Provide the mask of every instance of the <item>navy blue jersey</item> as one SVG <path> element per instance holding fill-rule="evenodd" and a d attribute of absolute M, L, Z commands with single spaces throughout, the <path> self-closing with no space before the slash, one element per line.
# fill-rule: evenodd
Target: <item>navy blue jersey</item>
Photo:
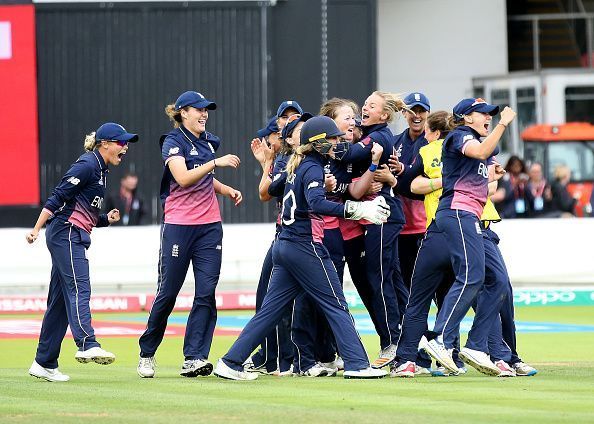
<path fill-rule="evenodd" d="M 421 147 L 427 145 L 428 143 L 424 136 L 424 132 L 414 140 L 410 137 L 409 130 L 408 128 L 401 133 L 394 136 L 394 147 L 396 154 L 401 162 L 405 165 L 410 165 L 417 156 Z"/>
<path fill-rule="evenodd" d="M 460 209 L 474 214 L 480 218 L 487 198 L 488 190 L 488 161 L 465 156 L 464 152 L 468 143 L 475 140 L 480 142 L 480 135 L 473 129 L 467 126 L 461 126 L 456 128 L 445 138 L 442 149 L 442 178 L 443 192 L 439 203 L 438 210 L 449 209 Z"/>
<path fill-rule="evenodd" d="M 281 216 L 282 230 L 279 237 L 286 240 L 312 242 L 323 242 L 324 224 L 323 215 L 344 217 L 344 205 L 330 201 L 325 198 L 324 177 L 324 166 L 326 159 L 318 153 L 311 153 L 306 156 L 298 167 L 293 175 L 289 176 L 285 186 Z"/>
<path fill-rule="evenodd" d="M 164 164 L 164 169 L 160 189 L 160 196 L 164 212 L 164 223 L 181 225 L 194 225 L 211 223 L 221 221 L 220 211 L 213 184 L 214 177 L 212 172 L 206 175 L 194 184 L 188 187 L 181 187 L 174 178 L 168 166 L 168 162 L 175 157 L 183 157 L 188 170 L 202 166 L 215 158 L 215 153 L 220 145 L 220 138 L 208 132 L 204 132 L 198 138 L 182 126 L 173 130 L 166 135 L 161 137 L 161 151 Z"/>
<path fill-rule="evenodd" d="M 327 198 L 336 201 L 342 201 L 344 197 L 349 198 L 348 193 L 348 185 L 356 178 L 360 177 L 369 166 L 370 162 L 371 152 L 373 145 L 370 138 L 367 138 L 351 145 L 346 153 L 339 159 L 329 159 L 325 167 L 326 172 L 333 174 L 337 181 L 336 189 L 327 194 Z"/>
<path fill-rule="evenodd" d="M 426 218 L 424 205 L 422 201 L 417 200 L 407 197 L 402 198 L 404 215 L 406 222 L 401 234 L 419 234 L 425 232 L 426 224 Z M 399 159 L 405 166 L 411 165 L 419 153 L 420 148 L 427 145 L 428 143 L 424 136 L 424 132 L 414 140 L 410 136 L 410 131 L 407 129 L 394 137 L 394 148 Z M 400 189 L 396 191 L 402 192 Z"/>
<path fill-rule="evenodd" d="M 44 209 L 53 215 L 51 219 L 57 219 L 69 222 L 78 227 L 90 233 L 93 227 L 103 227 L 109 225 L 107 215 L 100 213 L 104 199 L 106 188 L 106 177 L 108 168 L 100 153 L 95 150 L 82 155 L 69 169 L 44 205 Z"/>
<path fill-rule="evenodd" d="M 388 164 L 390 155 L 395 154 L 394 143 L 394 137 L 392 133 L 385 123 L 364 127 L 363 141 L 368 138 L 373 142 L 380 144 L 383 148 L 383 152 L 378 165 Z M 386 202 L 390 207 L 390 216 L 387 222 L 404 224 L 405 221 L 402 204 L 400 197 L 392 189 L 389 184 L 384 183 L 382 188 L 379 193 L 385 198 Z M 366 169 L 371 163 L 370 158 L 366 165 Z"/>
<path fill-rule="evenodd" d="M 286 182 L 287 173 L 286 172 L 286 166 L 291 155 L 280 153 L 276 155 L 274 160 L 272 169 L 269 175 L 270 180 L 271 178 L 271 183 L 268 189 L 268 194 L 272 196 L 277 198 L 277 202 L 279 206 L 282 204 L 282 200 L 284 192 L 284 186 Z"/>
<path fill-rule="evenodd" d="M 268 188 L 268 194 L 276 198 L 277 214 L 277 226 L 280 225 L 282 202 L 284 192 L 284 188 L 287 177 L 286 166 L 291 155 L 289 154 L 279 153 L 275 157 L 271 171 L 269 174 L 269 178 L 271 179 L 271 183 Z"/>

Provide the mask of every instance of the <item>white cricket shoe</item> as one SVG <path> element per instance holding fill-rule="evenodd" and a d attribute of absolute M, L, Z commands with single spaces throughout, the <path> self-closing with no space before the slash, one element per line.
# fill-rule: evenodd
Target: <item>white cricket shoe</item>
<path fill-rule="evenodd" d="M 385 348 L 381 350 L 378 356 L 378 358 L 371 363 L 371 367 L 377 369 L 387 366 L 391 364 L 395 361 L 396 357 L 397 345 L 392 344 Z"/>
<path fill-rule="evenodd" d="M 455 363 L 452 357 L 453 349 L 447 349 L 443 343 L 438 337 L 426 343 L 423 348 L 427 353 L 431 357 L 438 362 L 452 373 L 457 374 L 458 372 L 458 368 Z"/>
<path fill-rule="evenodd" d="M 186 377 L 208 376 L 212 373 L 213 369 L 213 365 L 209 362 L 204 360 L 196 359 L 189 360 L 185 360 L 181 368 L 180 375 Z"/>
<path fill-rule="evenodd" d="M 49 368 L 45 368 L 40 365 L 34 360 L 29 370 L 29 375 L 52 382 L 64 382 L 69 381 L 70 377 L 67 375 L 63 374 L 56 368 L 53 369 Z"/>
<path fill-rule="evenodd" d="M 416 374 L 416 369 L 418 368 L 415 363 L 416 362 L 408 361 L 398 366 L 394 363 L 391 367 L 390 377 L 414 378 Z"/>
<path fill-rule="evenodd" d="M 343 375 L 345 379 L 377 379 L 382 378 L 388 375 L 388 371 L 383 370 L 369 367 L 364 369 L 351 371 L 345 371 Z"/>
<path fill-rule="evenodd" d="M 318 377 L 335 376 L 337 372 L 337 368 L 329 368 L 324 366 L 318 362 L 312 366 L 312 367 L 305 371 L 300 372 L 299 376 L 312 377 Z"/>
<path fill-rule="evenodd" d="M 100 347 L 94 347 L 83 351 L 78 350 L 75 355 L 76 360 L 81 363 L 85 363 L 94 362 L 102 365 L 106 365 L 110 364 L 114 362 L 116 358 L 114 354 L 105 350 Z"/>
<path fill-rule="evenodd" d="M 415 376 L 430 376 L 431 374 L 431 369 L 426 367 L 421 367 L 417 365 L 415 365 Z"/>
<path fill-rule="evenodd" d="M 458 372 L 457 373 L 453 373 L 449 370 L 442 366 L 440 366 L 435 369 L 431 370 L 431 376 L 436 377 L 443 377 L 454 376 L 463 375 L 467 373 L 467 369 L 466 367 L 462 367 L 458 368 Z"/>
<path fill-rule="evenodd" d="M 153 357 L 140 357 L 139 362 L 137 367 L 137 371 L 138 375 L 142 378 L 153 378 L 155 374 L 156 362 L 154 355 Z"/>
<path fill-rule="evenodd" d="M 232 380 L 242 380 L 246 381 L 250 380 L 254 380 L 258 378 L 258 373 L 253 372 L 239 371 L 233 369 L 226 365 L 222 359 L 219 359 L 216 366 L 214 370 L 214 375 L 221 378 Z"/>
<path fill-rule="evenodd" d="M 516 372 L 509 364 L 502 360 L 499 360 L 495 362 L 495 364 L 500 371 L 499 377 L 516 377 Z"/>
<path fill-rule="evenodd" d="M 518 362 L 512 365 L 512 367 L 516 372 L 516 376 L 532 376 L 536 374 L 537 374 L 538 370 L 531 366 L 525 363 L 521 362 Z"/>
<path fill-rule="evenodd" d="M 482 373 L 491 376 L 498 376 L 501 374 L 501 370 L 491 361 L 489 356 L 487 353 L 465 347 L 460 350 L 459 354 L 459 358 L 464 362 L 469 365 L 470 365 Z"/>
<path fill-rule="evenodd" d="M 338 371 L 344 370 L 344 363 L 343 359 L 339 356 L 337 356 L 335 360 L 330 362 L 325 363 L 321 363 L 322 365 L 328 368 L 336 369 Z"/>

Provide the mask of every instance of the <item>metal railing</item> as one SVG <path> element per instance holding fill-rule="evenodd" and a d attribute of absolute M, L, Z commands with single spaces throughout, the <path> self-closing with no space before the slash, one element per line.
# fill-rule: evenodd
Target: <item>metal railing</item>
<path fill-rule="evenodd" d="M 587 65 L 591 69 L 593 66 L 592 56 L 593 50 L 593 43 L 594 13 L 555 13 L 551 14 L 533 14 L 512 16 L 508 17 L 508 22 L 530 22 L 532 30 L 533 60 L 533 66 L 534 70 L 542 70 L 540 56 L 540 22 L 547 21 L 563 21 L 584 20 L 586 25 L 586 43 Z"/>

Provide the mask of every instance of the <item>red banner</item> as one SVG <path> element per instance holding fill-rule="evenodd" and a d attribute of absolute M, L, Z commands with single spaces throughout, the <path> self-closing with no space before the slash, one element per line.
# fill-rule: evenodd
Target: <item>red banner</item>
<path fill-rule="evenodd" d="M 140 301 L 140 296 L 136 295 L 92 295 L 90 302 L 90 309 L 94 312 L 140 312 L 143 306 Z M 0 296 L 0 314 L 45 312 L 47 305 L 47 296 Z"/>
<path fill-rule="evenodd" d="M 0 6 L 0 148 L 3 152 L 0 156 L 0 179 L 2 186 L 0 193 L 0 205 L 23 205 L 39 203 L 38 113 L 37 98 L 35 14 L 33 5 L 14 5 L 12 6 Z"/>
<path fill-rule="evenodd" d="M 90 302 L 90 307 L 93 312 L 137 312 L 150 309 L 155 299 L 154 295 L 139 294 L 131 295 L 92 295 Z M 28 313 L 45 312 L 47 304 L 47 296 L 22 295 L 0 295 L 0 314 Z M 252 291 L 230 291 L 216 293 L 216 304 L 218 310 L 236 310 L 240 309 L 255 310 L 256 293 Z M 177 298 L 174 311 L 188 311 L 192 309 L 194 294 L 180 293 Z"/>

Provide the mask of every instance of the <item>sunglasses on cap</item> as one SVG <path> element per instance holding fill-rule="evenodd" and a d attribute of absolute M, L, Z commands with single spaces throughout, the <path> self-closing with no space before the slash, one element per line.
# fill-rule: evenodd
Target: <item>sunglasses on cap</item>
<path fill-rule="evenodd" d="M 128 141 L 114 140 L 102 140 L 104 141 L 117 143 L 119 146 L 123 147 L 127 146 L 129 142 Z"/>

